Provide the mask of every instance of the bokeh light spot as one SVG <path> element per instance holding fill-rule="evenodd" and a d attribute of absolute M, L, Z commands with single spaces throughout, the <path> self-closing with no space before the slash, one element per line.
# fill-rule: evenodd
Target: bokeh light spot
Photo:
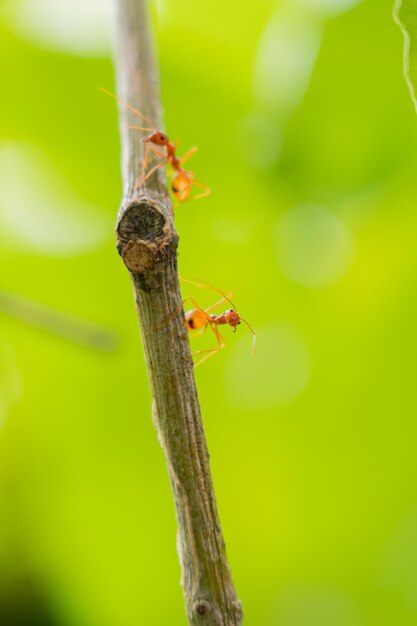
<path fill-rule="evenodd" d="M 254 69 L 254 92 L 257 103 L 283 122 L 286 118 L 300 103 L 308 86 L 321 42 L 321 28 L 311 20 L 302 19 L 302 12 L 290 9 L 276 13 L 267 25 L 260 42 Z"/>
<path fill-rule="evenodd" d="M 289 324 L 283 323 L 257 328 L 257 340 L 256 353 L 251 355 L 251 336 L 241 337 L 231 348 L 231 354 L 226 372 L 226 385 L 229 392 L 231 403 L 243 409 L 269 409 L 281 406 L 286 404 L 298 396 L 304 389 L 310 376 L 311 368 L 309 351 L 304 341 L 296 329 Z M 239 328 L 239 332 L 246 331 L 243 324 Z"/>
<path fill-rule="evenodd" d="M 108 0 L 71 0 L 71 2 L 52 2 L 48 0 L 22 0 L 17 4 L 15 12 L 11 12 L 12 22 L 16 30 L 27 39 L 42 47 L 74 54 L 93 56 L 106 56 L 110 53 L 111 31 L 110 26 L 113 20 L 112 2 Z"/>
<path fill-rule="evenodd" d="M 276 248 L 279 267 L 284 274 L 293 281 L 309 287 L 322 287 L 333 283 L 339 279 L 347 270 L 353 254 L 353 246 L 351 234 L 344 223 L 335 214 L 328 210 L 320 207 L 307 205 L 296 207 L 285 212 L 278 220 L 276 231 Z"/>
<path fill-rule="evenodd" d="M 31 145 L 15 143 L 2 143 L 0 147 L 0 222 L 3 237 L 8 244 L 13 243 L 22 245 L 29 249 L 56 256 L 66 256 L 83 252 L 95 247 L 112 235 L 111 217 L 99 209 L 87 205 L 76 194 L 67 181 L 39 149 Z"/>

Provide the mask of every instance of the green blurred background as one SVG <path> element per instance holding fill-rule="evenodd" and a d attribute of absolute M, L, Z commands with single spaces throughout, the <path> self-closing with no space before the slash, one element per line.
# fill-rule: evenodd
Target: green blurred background
<path fill-rule="evenodd" d="M 196 143 L 200 150 L 190 163 L 198 179 L 214 189 L 209 198 L 179 206 L 175 217 L 180 236 L 180 273 L 233 291 L 238 310 L 258 331 L 258 352 L 251 357 L 251 335 L 242 325 L 236 335 L 226 328 L 227 348 L 196 370 L 220 513 L 232 569 L 249 626 L 409 626 L 417 624 L 417 493 L 416 424 L 417 119 L 402 73 L 402 35 L 392 19 L 392 0 L 305 0 L 195 3 L 190 0 L 161 0 L 151 7 L 158 45 L 167 133 L 181 139 L 180 152 Z M 128 276 L 114 249 L 113 225 L 121 194 L 116 104 L 97 90 L 100 85 L 114 90 L 111 44 L 114 18 L 110 1 L 3 0 L 0 11 L 1 98 L 0 103 L 0 289 L 42 304 L 114 335 L 118 345 L 109 351 L 82 345 L 0 313 L 0 624 L 35 626 L 186 626 L 175 542 L 176 522 L 165 462 L 150 419 L 150 395 Z M 185 285 L 183 291 L 207 307 L 217 296 Z M 214 337 L 195 338 L 196 349 Z"/>

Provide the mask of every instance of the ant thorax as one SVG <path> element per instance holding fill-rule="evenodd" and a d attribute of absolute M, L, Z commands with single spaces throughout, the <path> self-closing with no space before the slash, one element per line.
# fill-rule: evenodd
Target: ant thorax
<path fill-rule="evenodd" d="M 211 314 L 209 317 L 215 325 L 225 325 L 227 324 L 234 328 L 240 324 L 240 316 L 235 310 L 231 309 L 222 314 L 218 315 Z"/>

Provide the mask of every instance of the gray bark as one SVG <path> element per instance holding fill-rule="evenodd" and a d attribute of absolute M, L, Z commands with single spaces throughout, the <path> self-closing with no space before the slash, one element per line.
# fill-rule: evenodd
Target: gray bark
<path fill-rule="evenodd" d="M 144 149 L 139 132 L 126 129 L 128 124 L 145 125 L 128 109 L 120 104 L 120 119 L 122 142 L 122 170 L 124 185 L 124 195 L 116 226 L 117 247 L 131 277 L 153 396 L 153 418 L 166 458 L 175 501 L 179 530 L 178 545 L 188 622 L 194 626 L 240 626 L 242 619 L 241 605 L 236 595 L 226 555 L 209 467 L 209 459 L 195 383 L 192 359 L 181 300 L 177 269 L 178 236 L 175 229 L 163 167 L 156 171 L 140 189 L 134 189 L 141 172 Z M 162 121 L 155 56 L 149 30 L 144 0 L 118 0 L 118 36 L 117 77 L 119 97 L 141 111 L 162 130 Z"/>

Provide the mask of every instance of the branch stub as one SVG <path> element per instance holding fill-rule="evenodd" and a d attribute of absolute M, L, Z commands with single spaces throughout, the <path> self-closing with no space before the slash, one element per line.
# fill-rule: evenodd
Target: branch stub
<path fill-rule="evenodd" d="M 120 210 L 116 229 L 117 243 L 117 248 L 127 268 L 132 272 L 141 273 L 154 269 L 156 262 L 161 260 L 162 251 L 172 242 L 176 247 L 177 236 L 173 228 L 172 221 L 167 216 L 165 208 L 153 199 L 144 197 L 134 199 L 123 205 Z"/>

